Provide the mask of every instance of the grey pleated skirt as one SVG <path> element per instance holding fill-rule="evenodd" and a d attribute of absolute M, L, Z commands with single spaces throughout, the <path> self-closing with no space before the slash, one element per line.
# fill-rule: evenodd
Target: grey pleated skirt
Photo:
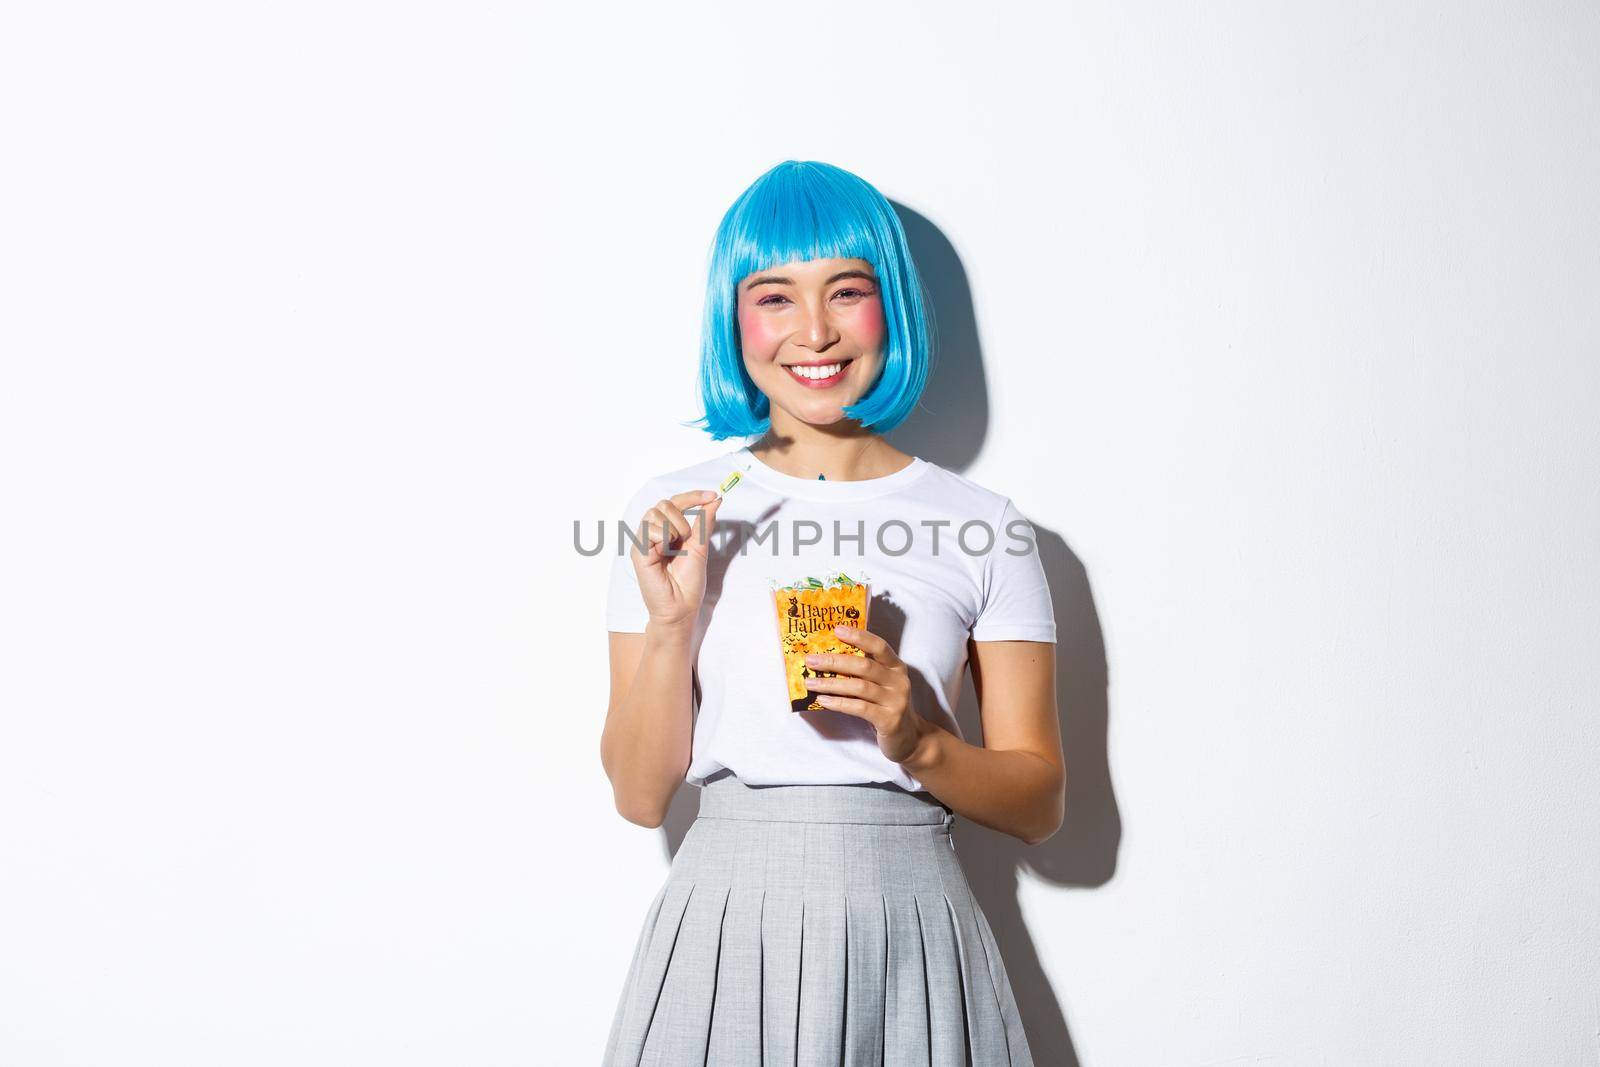
<path fill-rule="evenodd" d="M 996 941 L 956 859 L 951 835 L 952 813 L 930 794 L 886 784 L 751 786 L 732 776 L 712 778 L 702 788 L 700 810 L 647 912 L 610 1030 L 602 1067 L 735 1067 L 870 1065 L 874 1067 L 1031 1067 L 1033 1062 Z"/>

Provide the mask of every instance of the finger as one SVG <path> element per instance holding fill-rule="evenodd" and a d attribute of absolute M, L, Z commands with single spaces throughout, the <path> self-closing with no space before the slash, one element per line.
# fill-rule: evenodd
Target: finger
<path fill-rule="evenodd" d="M 653 564 L 657 557 L 657 543 L 660 539 L 659 534 L 660 522 L 651 518 L 648 512 L 640 518 L 633 532 L 636 542 L 630 545 L 629 555 L 636 565 L 646 565 Z"/>
<path fill-rule="evenodd" d="M 692 532 L 685 546 L 688 551 L 702 558 L 707 555 L 710 537 L 714 529 L 716 511 L 721 505 L 721 499 L 714 499 L 709 502 L 694 509 L 697 513 Z"/>
<path fill-rule="evenodd" d="M 644 551 L 650 550 L 681 535 L 674 527 L 672 517 L 653 507 L 641 516 L 639 535 L 643 542 Z"/>
<path fill-rule="evenodd" d="M 815 670 L 864 678 L 882 684 L 888 680 L 889 674 L 887 667 L 869 657 L 843 653 L 809 653 L 805 659 L 805 664 Z"/>
<path fill-rule="evenodd" d="M 834 628 L 835 634 L 847 643 L 863 649 L 871 657 L 891 666 L 898 665 L 900 661 L 893 647 L 882 637 L 862 628 L 841 624 Z"/>
<path fill-rule="evenodd" d="M 693 490 L 675 494 L 667 499 L 677 507 L 681 509 L 686 509 L 694 505 L 702 504 L 712 499 L 717 495 L 715 490 L 707 489 L 703 490 Z"/>
<path fill-rule="evenodd" d="M 661 546 L 665 539 L 665 533 L 670 530 L 670 523 L 662 516 L 656 515 L 653 509 L 641 516 L 636 534 L 642 543 L 630 547 L 630 555 L 636 562 L 647 565 L 654 564 L 661 556 Z"/>
<path fill-rule="evenodd" d="M 890 694 L 883 686 L 869 680 L 857 677 L 843 675 L 831 677 L 813 675 L 805 679 L 806 688 L 811 691 L 858 698 L 888 707 L 887 699 Z"/>
<path fill-rule="evenodd" d="M 661 559 L 661 541 L 658 524 L 656 535 L 646 534 L 644 545 L 635 545 L 630 548 L 629 554 L 636 567 L 642 567 L 647 568 L 656 564 Z M 649 526 L 642 519 L 641 524 Z"/>
<path fill-rule="evenodd" d="M 887 710 L 874 703 L 862 699 L 822 693 L 815 698 L 817 703 L 830 710 L 834 710 L 866 720 L 881 731 L 886 728 L 888 717 Z"/>
<path fill-rule="evenodd" d="M 640 538 L 647 543 L 641 555 L 648 562 L 653 562 L 658 558 L 665 555 L 665 551 L 653 551 L 656 545 L 667 539 L 669 531 L 679 542 L 691 537 L 692 529 L 683 512 L 684 508 L 699 504 L 716 496 L 715 490 L 693 490 L 672 495 L 659 501 L 644 513 L 640 521 L 643 531 Z"/>
<path fill-rule="evenodd" d="M 669 500 L 663 499 L 653 506 L 645 513 L 644 520 L 647 525 L 647 535 L 653 543 L 687 538 L 691 531 L 689 522 L 680 509 Z"/>
<path fill-rule="evenodd" d="M 665 546 L 671 540 L 687 536 L 689 530 L 687 522 L 680 515 L 675 521 L 684 524 L 681 533 L 675 528 L 673 516 L 661 511 L 658 505 L 648 509 L 639 521 L 640 528 L 636 533 L 642 543 L 633 547 L 630 552 L 637 562 L 646 565 L 653 565 L 666 555 Z"/>
<path fill-rule="evenodd" d="M 657 503 L 656 509 L 669 520 L 674 532 L 678 538 L 687 538 L 690 534 L 692 529 L 690 520 L 679 506 L 668 498 Z"/>

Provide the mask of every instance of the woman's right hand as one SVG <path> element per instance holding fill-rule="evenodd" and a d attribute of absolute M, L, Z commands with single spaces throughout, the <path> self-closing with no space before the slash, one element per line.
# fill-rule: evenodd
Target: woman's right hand
<path fill-rule="evenodd" d="M 721 502 L 714 490 L 698 490 L 681 493 L 662 499 L 645 511 L 641 519 L 644 528 L 645 548 L 630 547 L 630 554 L 651 623 L 667 626 L 693 626 L 705 591 L 709 540 L 714 527 L 715 513 Z M 682 510 L 696 505 L 703 505 L 692 526 Z M 668 549 L 682 554 L 667 555 Z"/>

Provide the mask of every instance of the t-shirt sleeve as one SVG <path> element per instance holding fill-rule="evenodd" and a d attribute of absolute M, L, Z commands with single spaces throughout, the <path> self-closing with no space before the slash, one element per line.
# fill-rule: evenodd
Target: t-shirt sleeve
<path fill-rule="evenodd" d="M 1011 501 L 1007 499 L 996 533 L 993 549 L 984 556 L 982 601 L 978 616 L 971 629 L 971 639 L 978 641 L 1020 640 L 1054 643 L 1056 639 L 1053 605 L 1035 531 Z"/>
<path fill-rule="evenodd" d="M 612 552 L 606 608 L 607 631 L 644 633 L 649 613 L 643 601 L 631 556 L 633 542 L 622 528 L 612 527 L 616 537 L 609 545 Z M 620 517 L 622 526 L 637 533 L 642 514 L 661 497 L 653 480 L 640 487 L 627 502 Z"/>

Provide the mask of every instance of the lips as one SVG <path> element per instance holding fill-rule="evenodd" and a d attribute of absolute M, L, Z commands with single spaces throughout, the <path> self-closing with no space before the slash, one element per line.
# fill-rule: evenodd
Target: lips
<path fill-rule="evenodd" d="M 827 388 L 842 381 L 852 360 L 841 360 L 828 363 L 786 365 L 784 369 L 797 382 L 809 388 Z"/>

